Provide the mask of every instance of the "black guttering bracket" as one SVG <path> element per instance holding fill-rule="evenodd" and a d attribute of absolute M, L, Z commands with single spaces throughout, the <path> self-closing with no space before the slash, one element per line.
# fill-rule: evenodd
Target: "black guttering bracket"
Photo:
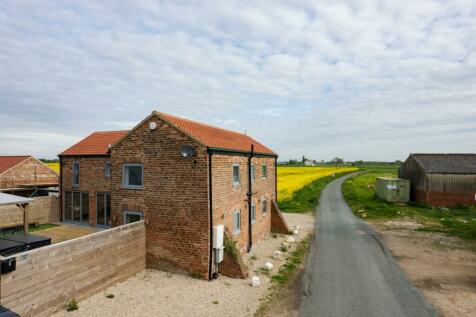
<path fill-rule="evenodd" d="M 212 189 L 213 191 L 212 184 L 212 158 L 213 152 L 207 146 L 209 170 L 209 176 L 208 174 L 209 180 L 209 218 L 210 226 L 209 257 L 209 274 L 208 279 L 212 281 L 212 272 L 213 250 L 213 210 Z"/>
<path fill-rule="evenodd" d="M 254 150 L 254 146 L 252 143 L 251 147 L 251 151 L 249 155 L 248 156 L 248 190 L 247 194 L 248 202 L 248 246 L 247 250 L 248 254 L 251 251 L 253 242 L 252 241 L 252 213 L 251 215 L 252 209 L 252 194 L 253 196 L 252 187 L 252 178 L 251 171 L 252 161 Z"/>

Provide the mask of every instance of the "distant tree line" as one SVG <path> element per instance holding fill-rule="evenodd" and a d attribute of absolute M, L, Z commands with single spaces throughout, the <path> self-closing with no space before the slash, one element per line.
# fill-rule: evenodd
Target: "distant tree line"
<path fill-rule="evenodd" d="M 59 163 L 59 159 L 48 159 L 40 158 L 39 160 L 44 163 Z"/>
<path fill-rule="evenodd" d="M 401 165 L 402 161 L 398 160 L 390 162 L 374 161 L 366 161 L 362 160 L 354 161 L 346 161 L 342 158 L 336 157 L 329 161 L 320 160 L 322 161 L 312 160 L 307 158 L 303 155 L 301 160 L 296 159 L 292 159 L 285 161 L 278 162 L 279 165 L 292 166 L 317 166 L 315 165 L 324 166 L 341 166 L 345 165 L 350 166 L 379 165 Z"/>

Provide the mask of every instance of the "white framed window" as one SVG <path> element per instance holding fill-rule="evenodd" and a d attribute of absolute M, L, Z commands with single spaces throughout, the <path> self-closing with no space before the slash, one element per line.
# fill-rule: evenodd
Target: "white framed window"
<path fill-rule="evenodd" d="M 123 220 L 124 224 L 127 224 L 139 221 L 143 219 L 144 217 L 142 212 L 134 211 L 124 211 L 124 218 Z"/>
<path fill-rule="evenodd" d="M 251 206 L 251 222 L 252 224 L 256 223 L 256 206 L 257 205 L 253 204 Z"/>
<path fill-rule="evenodd" d="M 239 210 L 235 210 L 233 213 L 233 235 L 236 235 L 240 233 L 241 231 L 241 211 Z"/>
<path fill-rule="evenodd" d="M 267 177 L 267 165 L 265 164 L 263 164 L 261 170 L 262 174 L 261 172 L 261 177 L 262 179 L 266 179 Z"/>
<path fill-rule="evenodd" d="M 256 178 L 256 169 L 254 164 L 251 164 L 251 181 L 254 182 L 255 182 Z"/>
<path fill-rule="evenodd" d="M 239 164 L 233 164 L 232 169 L 232 176 L 233 186 L 238 186 L 240 183 L 240 168 Z"/>
<path fill-rule="evenodd" d="M 123 167 L 123 186 L 126 188 L 137 189 L 139 189 L 143 188 L 143 165 L 141 164 L 124 164 Z"/>
<path fill-rule="evenodd" d="M 268 210 L 268 206 L 267 199 L 263 199 L 261 205 L 262 203 L 262 215 L 265 216 Z"/>
<path fill-rule="evenodd" d="M 106 178 L 107 176 L 107 178 L 111 177 L 112 171 L 112 166 L 111 162 L 106 162 L 104 166 L 104 174 Z"/>
<path fill-rule="evenodd" d="M 72 171 L 72 184 L 73 186 L 77 186 L 79 185 L 79 181 L 80 165 L 79 161 L 75 161 L 73 162 Z"/>

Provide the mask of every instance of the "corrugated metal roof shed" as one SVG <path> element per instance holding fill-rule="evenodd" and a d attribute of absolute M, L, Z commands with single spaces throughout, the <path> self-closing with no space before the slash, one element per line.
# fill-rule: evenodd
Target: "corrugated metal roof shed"
<path fill-rule="evenodd" d="M 411 157 L 413 157 L 418 163 L 427 173 L 436 174 L 476 174 L 476 154 L 412 154 Z"/>

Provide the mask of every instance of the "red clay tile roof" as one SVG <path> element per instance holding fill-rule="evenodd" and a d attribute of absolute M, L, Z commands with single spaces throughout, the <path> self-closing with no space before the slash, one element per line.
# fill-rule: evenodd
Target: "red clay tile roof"
<path fill-rule="evenodd" d="M 0 173 L 2 173 L 7 170 L 23 161 L 31 156 L 0 156 Z"/>
<path fill-rule="evenodd" d="M 66 150 L 59 154 L 60 156 L 75 155 L 103 155 L 107 154 L 109 150 L 109 146 L 111 146 L 118 142 L 121 138 L 125 136 L 128 132 L 126 129 L 121 131 L 110 131 L 94 132 L 84 139 L 75 144 Z"/>
<path fill-rule="evenodd" d="M 264 154 L 277 155 L 273 151 L 247 135 L 216 127 L 205 124 L 159 112 L 155 112 L 155 114 L 174 125 L 201 143 L 211 148 L 244 152 L 250 152 L 252 143 L 254 146 L 254 152 Z"/>

